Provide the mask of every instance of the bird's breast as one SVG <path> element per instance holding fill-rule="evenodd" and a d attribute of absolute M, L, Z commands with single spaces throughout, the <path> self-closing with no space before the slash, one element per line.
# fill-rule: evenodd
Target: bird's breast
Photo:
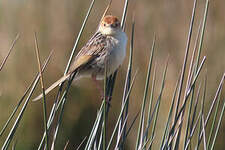
<path fill-rule="evenodd" d="M 125 58 L 126 54 L 127 37 L 125 33 L 123 32 L 122 31 L 119 35 L 115 36 L 114 41 L 114 45 L 111 51 L 110 57 L 109 60 L 110 69 L 109 72 L 111 74 L 122 64 Z"/>

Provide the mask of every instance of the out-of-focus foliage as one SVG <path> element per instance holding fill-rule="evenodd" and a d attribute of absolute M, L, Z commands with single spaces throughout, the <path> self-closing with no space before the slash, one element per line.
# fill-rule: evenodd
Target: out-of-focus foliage
<path fill-rule="evenodd" d="M 49 85 L 63 75 L 63 71 L 76 38 L 89 5 L 89 1 L 73 0 L 64 1 L 56 0 L 45 0 L 34 1 L 23 0 L 21 1 L 0 1 L 0 62 L 2 61 L 17 33 L 20 32 L 20 38 L 8 60 L 6 65 L 0 73 L 0 129 L 3 126 L 13 108 L 38 70 L 34 49 L 35 49 L 33 34 L 36 30 L 39 41 L 39 46 L 42 60 L 46 57 L 51 50 L 55 50 L 53 57 L 44 75 L 45 86 Z M 128 11 L 128 15 L 126 27 L 127 34 L 130 35 L 132 15 L 134 12 L 136 21 L 134 43 L 134 65 L 133 70 L 139 69 L 139 71 L 131 97 L 130 104 L 131 116 L 135 114 L 140 109 L 148 61 L 149 51 L 154 32 L 156 35 L 156 44 L 155 61 L 158 64 L 164 64 L 168 55 L 170 55 L 167 77 L 158 122 L 158 129 L 164 128 L 164 121 L 167 116 L 171 99 L 176 81 L 182 65 L 187 37 L 193 1 L 182 1 L 177 0 L 171 1 L 157 0 L 159 1 L 140 0 L 142 1 L 130 1 Z M 95 119 L 97 109 L 101 103 L 99 93 L 90 79 L 84 79 L 75 83 L 71 89 L 65 111 L 62 125 L 62 129 L 59 133 L 59 143 L 57 143 L 57 149 L 62 149 L 69 139 L 69 149 L 77 147 L 84 137 L 88 135 Z M 224 17 L 225 11 L 225 1 L 210 1 L 209 12 L 206 27 L 203 49 L 202 54 L 207 56 L 204 74 L 206 71 L 208 78 L 206 104 L 212 99 L 225 68 L 225 21 Z M 33 149 L 37 147 L 44 130 L 43 123 L 42 105 L 41 102 L 31 102 L 26 111 L 22 122 L 16 135 L 18 149 Z M 112 103 L 111 111 L 109 115 L 110 119 L 108 125 L 109 131 L 114 126 L 113 122 L 118 114 L 119 107 L 121 103 L 123 88 L 128 57 L 119 71 Z M 80 42 L 79 47 L 81 47 L 95 31 L 102 14 L 107 4 L 104 0 L 96 0 L 94 7 Z M 203 15 L 205 1 L 199 0 L 197 7 L 195 27 L 192 35 L 196 36 L 199 24 Z M 113 0 L 109 13 L 121 17 L 124 2 L 119 0 Z M 225 122 L 223 121 L 217 141 L 215 149 L 221 149 L 225 147 L 223 140 L 225 135 Z M 157 69 L 156 96 L 159 92 L 161 75 L 163 70 L 163 65 Z M 128 149 L 135 146 L 136 132 L 131 132 L 127 145 Z M 220 99 L 224 101 L 225 93 L 224 88 Z M 39 94 L 42 88 L 38 87 L 35 94 Z M 52 101 L 47 101 L 49 111 Z M 155 142 L 162 137 L 156 135 Z M 49 98 L 55 94 L 53 91 L 47 98 Z M 164 130 L 158 130 L 160 136 Z M 192 40 L 191 49 L 193 49 L 194 43 Z M 136 123 L 134 128 L 139 127 Z M 3 141 L 0 140 L 1 146 Z"/>

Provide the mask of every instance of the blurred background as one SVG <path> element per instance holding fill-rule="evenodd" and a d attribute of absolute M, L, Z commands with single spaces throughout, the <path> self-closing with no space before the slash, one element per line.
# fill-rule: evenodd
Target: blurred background
<path fill-rule="evenodd" d="M 48 86 L 62 76 L 78 33 L 91 1 L 89 0 L 22 0 L 18 1 L 9 0 L 7 1 L 0 1 L 0 63 L 6 55 L 9 48 L 17 33 L 20 33 L 20 38 L 16 44 L 12 53 L 7 61 L 6 65 L 0 73 L 0 128 L 2 128 L 19 99 L 23 94 L 25 90 L 32 80 L 38 69 L 35 53 L 34 36 L 36 30 L 42 62 L 53 48 L 54 53 L 49 65 L 44 74 L 44 78 L 45 86 Z M 162 0 L 153 1 L 145 0 L 131 0 L 129 4 L 126 31 L 130 41 L 132 19 L 132 15 L 135 14 L 135 29 L 134 56 L 133 71 L 140 70 L 131 96 L 129 122 L 140 109 L 144 87 L 146 73 L 152 40 L 155 32 L 156 36 L 156 51 L 154 60 L 154 64 L 159 64 L 157 70 L 156 91 L 154 98 L 158 96 L 164 66 L 169 55 L 169 64 L 163 100 L 159 114 L 158 127 L 155 141 L 161 138 L 176 81 L 182 66 L 193 4 L 191 0 L 172 0 L 174 1 Z M 70 90 L 69 99 L 67 103 L 56 149 L 62 149 L 68 140 L 70 141 L 68 149 L 76 149 L 86 135 L 87 137 L 95 120 L 97 110 L 101 103 L 100 97 L 99 93 L 91 79 L 84 79 L 76 82 Z M 202 56 L 207 56 L 206 63 L 199 79 L 202 81 L 205 74 L 208 76 L 206 105 L 212 100 L 225 69 L 225 1 L 210 1 L 209 12 L 207 20 L 205 38 L 204 37 Z M 30 102 L 14 139 L 17 143 L 17 149 L 36 149 L 38 145 L 44 130 L 43 123 L 42 102 Z M 111 132 L 119 113 L 123 91 L 128 61 L 129 51 L 127 51 L 127 56 L 125 61 L 119 71 L 112 100 L 108 127 Z M 78 49 L 81 48 L 95 31 L 107 4 L 106 0 L 97 0 L 89 18 L 80 42 Z M 197 5 L 196 20 L 194 25 L 193 36 L 196 37 L 199 24 L 203 17 L 205 2 L 204 0 L 199 0 Z M 124 1 L 118 0 L 113 0 L 109 13 L 117 16 L 121 19 Z M 225 148 L 224 138 L 225 136 L 225 118 L 217 139 L 215 150 Z M 126 144 L 128 149 L 132 149 L 135 143 L 138 124 L 137 121 L 134 128 L 133 128 Z M 48 114 L 53 102 L 49 100 L 47 103 Z M 0 137 L 0 145 L 2 145 L 7 133 Z M 37 95 L 42 91 L 39 85 L 34 94 Z M 56 94 L 56 90 L 46 97 L 50 99 Z M 224 101 L 225 95 L 224 88 L 220 99 Z M 191 44 L 191 51 L 193 50 L 194 44 L 194 39 Z"/>

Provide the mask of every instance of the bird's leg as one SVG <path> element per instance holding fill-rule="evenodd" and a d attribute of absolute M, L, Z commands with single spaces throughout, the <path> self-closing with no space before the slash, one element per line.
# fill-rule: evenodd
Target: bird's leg
<path fill-rule="evenodd" d="M 96 79 L 96 75 L 92 75 L 92 79 L 96 85 L 97 89 L 99 90 L 101 95 L 101 99 L 104 99 L 104 91 L 101 87 L 101 86 L 100 82 Z M 106 96 L 106 101 L 110 106 L 110 100 L 109 102 L 110 98 L 111 97 Z"/>

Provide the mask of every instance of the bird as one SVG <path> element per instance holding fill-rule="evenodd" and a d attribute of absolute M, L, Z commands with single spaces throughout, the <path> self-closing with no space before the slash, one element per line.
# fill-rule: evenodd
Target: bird
<path fill-rule="evenodd" d="M 45 90 L 45 94 L 47 94 L 56 87 L 63 82 L 70 79 L 74 74 L 74 78 L 73 82 L 80 79 L 85 77 L 92 78 L 101 94 L 102 97 L 104 93 L 99 81 L 99 80 L 103 80 L 105 75 L 105 68 L 108 76 L 109 76 L 115 72 L 122 64 L 124 60 L 126 55 L 127 37 L 126 33 L 122 30 L 121 24 L 119 20 L 116 16 L 110 15 L 106 15 L 100 22 L 98 27 L 95 33 L 91 37 L 88 41 L 81 49 L 76 56 L 67 74 L 62 77 Z M 41 94 L 32 100 L 36 101 L 42 98 L 44 96 Z"/>

